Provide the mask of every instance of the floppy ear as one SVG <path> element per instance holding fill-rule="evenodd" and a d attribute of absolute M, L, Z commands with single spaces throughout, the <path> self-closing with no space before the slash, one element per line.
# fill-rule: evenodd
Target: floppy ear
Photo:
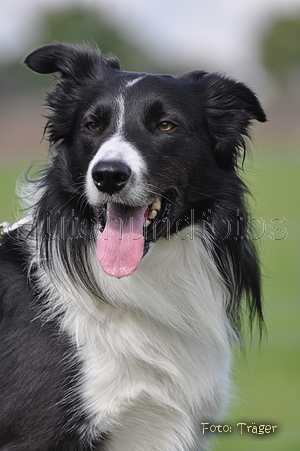
<path fill-rule="evenodd" d="M 85 76 L 90 76 L 93 69 L 97 67 L 101 69 L 102 63 L 106 63 L 105 59 L 103 58 L 99 49 L 88 47 L 71 46 L 67 44 L 57 43 L 39 47 L 31 53 L 25 58 L 24 63 L 27 67 L 36 72 L 42 74 L 48 74 L 56 72 L 60 72 L 64 76 L 68 76 L 74 78 L 79 78 Z"/>
<path fill-rule="evenodd" d="M 27 67 L 36 72 L 42 74 L 48 74 L 61 71 L 60 72 L 64 73 L 67 68 L 71 54 L 71 49 L 69 46 L 61 44 L 55 44 L 51 45 L 47 45 L 40 47 L 32 52 L 25 58 L 24 63 Z"/>
<path fill-rule="evenodd" d="M 248 87 L 241 83 L 217 74 L 208 74 L 204 72 L 194 72 L 183 76 L 184 79 L 197 82 L 202 88 L 203 101 L 205 110 L 205 115 L 213 146 L 214 157 L 219 166 L 228 171 L 233 170 L 238 164 L 238 157 L 245 152 L 246 146 L 245 137 L 250 137 L 249 129 L 253 120 L 257 120 L 261 122 L 266 122 L 266 116 L 257 97 Z"/>
<path fill-rule="evenodd" d="M 72 130 L 76 113 L 76 108 L 82 96 L 82 88 L 93 80 L 99 80 L 103 75 L 103 71 L 109 66 L 113 67 L 113 63 L 109 60 L 102 57 L 100 50 L 89 47 L 84 47 L 74 46 L 58 43 L 43 46 L 35 50 L 26 57 L 24 62 L 27 67 L 41 74 L 46 74 L 58 72 L 62 75 L 56 78 L 56 86 L 53 91 L 48 93 L 46 99 L 51 111 L 46 129 L 49 134 L 50 142 L 54 143 L 62 139 L 66 141 L 71 140 Z"/>
<path fill-rule="evenodd" d="M 255 94 L 245 85 L 217 75 L 212 75 L 204 78 L 206 97 L 207 122 L 210 130 L 214 146 L 214 154 L 217 162 L 224 170 L 233 170 L 237 165 L 237 161 L 242 149 L 244 156 L 246 147 L 245 137 L 250 137 L 249 129 L 253 120 L 257 120 L 261 122 L 266 122 L 266 116 Z"/>

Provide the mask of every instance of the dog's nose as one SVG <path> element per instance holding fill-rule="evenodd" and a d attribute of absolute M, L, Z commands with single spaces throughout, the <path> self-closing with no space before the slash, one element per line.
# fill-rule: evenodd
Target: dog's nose
<path fill-rule="evenodd" d="M 98 190 L 106 193 L 111 195 L 121 190 L 125 186 L 129 179 L 131 175 L 131 170 L 129 166 L 122 162 L 118 161 L 105 161 L 97 163 L 93 168 L 92 171 L 92 176 L 94 183 Z"/>

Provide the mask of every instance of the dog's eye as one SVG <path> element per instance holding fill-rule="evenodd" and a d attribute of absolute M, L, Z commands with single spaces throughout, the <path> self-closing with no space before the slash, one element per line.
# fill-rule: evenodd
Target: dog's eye
<path fill-rule="evenodd" d="M 173 122 L 164 121 L 160 123 L 158 127 L 161 131 L 167 131 L 167 132 L 171 130 L 175 127 L 175 124 L 171 123 Z"/>
<path fill-rule="evenodd" d="M 89 122 L 87 125 L 88 130 L 92 132 L 98 132 L 100 129 L 99 124 L 95 122 Z"/>

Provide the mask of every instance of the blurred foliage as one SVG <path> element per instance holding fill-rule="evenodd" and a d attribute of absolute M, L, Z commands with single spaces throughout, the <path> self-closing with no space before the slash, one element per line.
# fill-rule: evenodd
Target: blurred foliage
<path fill-rule="evenodd" d="M 49 14 L 45 17 L 41 29 L 40 44 L 47 44 L 55 41 L 66 42 L 75 44 L 88 43 L 96 43 L 104 54 L 113 53 L 117 55 L 121 62 L 122 67 L 126 70 L 141 71 L 152 71 L 154 63 L 149 60 L 142 51 L 135 47 L 122 37 L 117 30 L 113 28 L 102 18 L 97 10 L 89 9 L 85 9 L 79 6 L 74 6 L 62 11 L 56 11 Z"/>
<path fill-rule="evenodd" d="M 291 85 L 299 84 L 300 66 L 300 17 L 294 18 L 281 18 L 274 23 L 264 38 L 262 48 L 262 61 L 266 69 L 278 83 L 280 87 L 285 89 Z"/>
<path fill-rule="evenodd" d="M 78 44 L 85 44 L 98 45 L 103 54 L 115 53 L 120 60 L 123 69 L 126 70 L 150 72 L 158 72 L 162 70 L 139 48 L 133 45 L 101 16 L 98 10 L 89 8 L 89 9 L 78 6 L 72 6 L 64 10 L 52 11 L 47 13 L 41 20 L 40 26 L 36 32 L 36 39 L 28 50 L 28 52 L 39 46 L 57 41 Z M 1 67 L 0 68 L 0 94 L 2 98 L 15 92 L 18 96 L 22 92 L 34 89 L 43 88 L 49 84 L 49 77 L 42 77 L 33 74 L 29 71 L 18 61 Z"/>

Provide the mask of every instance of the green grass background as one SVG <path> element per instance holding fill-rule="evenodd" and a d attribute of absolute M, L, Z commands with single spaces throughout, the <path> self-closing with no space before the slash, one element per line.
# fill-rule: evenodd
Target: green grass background
<path fill-rule="evenodd" d="M 252 341 L 246 339 L 246 352 L 236 350 L 232 374 L 234 386 L 232 403 L 222 423 L 230 425 L 233 432 L 214 434 L 217 439 L 214 445 L 214 450 L 235 451 L 281 451 L 285 449 L 289 451 L 299 451 L 300 447 L 300 304 L 299 300 L 300 284 L 300 143 L 292 144 L 294 148 L 285 155 L 277 151 L 279 146 L 278 142 L 264 142 L 259 144 L 259 151 L 254 151 L 253 162 L 245 169 L 245 179 L 250 185 L 253 196 L 252 204 L 253 212 L 252 218 L 256 220 L 258 232 L 264 236 L 257 240 L 263 265 L 264 307 L 267 330 L 267 335 L 263 338 L 261 346 L 257 346 L 258 333 L 254 333 Z M 7 158 L 1 160 L 0 171 L 0 222 L 6 220 L 12 221 L 18 209 L 14 188 L 16 180 L 28 163 L 24 160 L 15 161 Z M 277 425 L 276 433 L 267 435 L 241 434 L 236 426 L 238 422 Z"/>

